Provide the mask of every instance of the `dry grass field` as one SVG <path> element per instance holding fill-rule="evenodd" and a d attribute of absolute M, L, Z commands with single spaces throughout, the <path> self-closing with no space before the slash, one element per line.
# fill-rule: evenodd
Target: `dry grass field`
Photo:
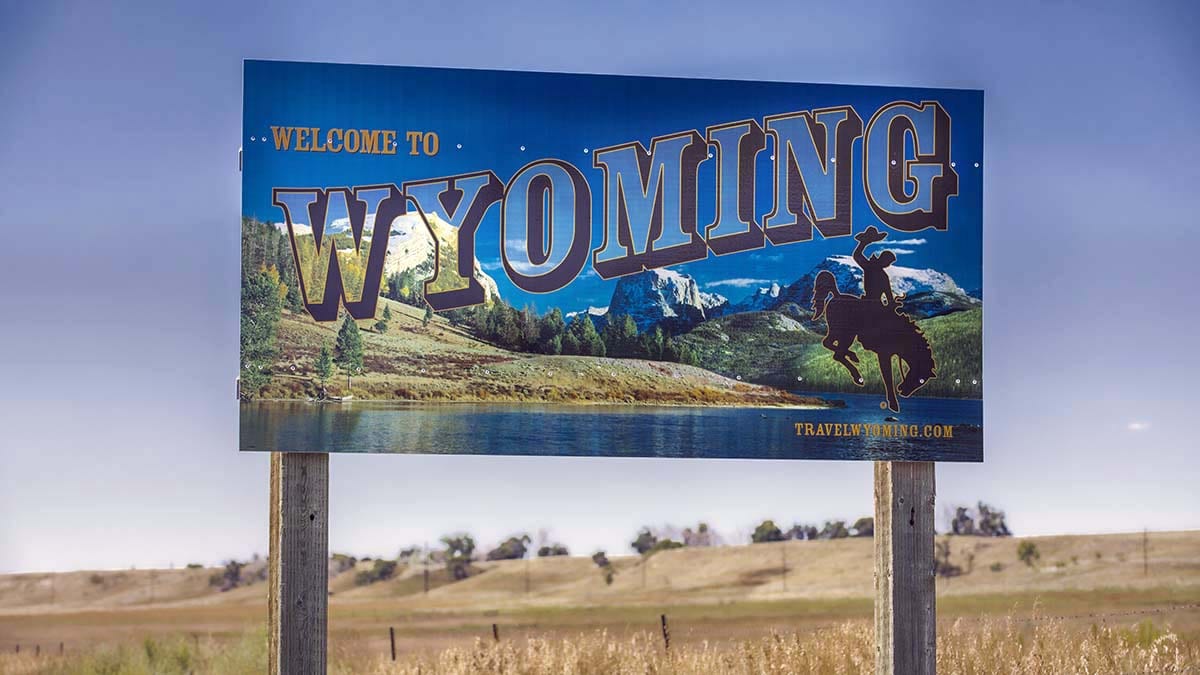
<path fill-rule="evenodd" d="M 330 578 L 330 648 L 332 661 L 346 672 L 436 672 L 778 672 L 756 666 L 780 658 L 829 672 L 858 672 L 870 662 L 871 540 L 846 539 L 665 551 L 647 558 L 613 557 L 616 574 L 610 586 L 590 559 L 573 557 L 479 563 L 476 576 L 451 584 L 442 568 L 430 568 L 432 591 L 424 593 L 424 568 L 401 568 L 393 579 L 355 587 L 353 569 Z M 1150 533 L 1144 562 L 1142 534 L 1032 538 L 1041 555 L 1035 566 L 1020 563 L 1015 552 L 1022 539 L 950 538 L 951 558 L 965 573 L 938 582 L 942 653 L 950 672 L 996 672 L 985 665 L 1029 658 L 1037 646 L 1042 664 L 1061 658 L 1108 660 L 1110 672 L 1130 672 L 1159 649 L 1175 655 L 1152 657 L 1194 666 L 1200 646 L 1200 532 Z M 209 584 L 212 569 L 84 572 L 0 576 L 0 672 L 81 672 L 87 658 L 183 659 L 202 672 L 244 672 L 236 663 L 258 662 L 265 614 L 265 584 L 259 583 L 221 593 Z M 664 655 L 657 629 L 664 612 L 671 624 L 672 652 Z M 380 661 L 389 651 L 388 627 L 395 629 L 401 662 Z M 177 672 L 159 664 L 121 672 Z M 492 644 L 492 623 L 499 628 L 501 645 Z M 1064 668 L 1020 672 L 1085 672 Z M 786 673 L 809 670 L 776 664 Z"/>

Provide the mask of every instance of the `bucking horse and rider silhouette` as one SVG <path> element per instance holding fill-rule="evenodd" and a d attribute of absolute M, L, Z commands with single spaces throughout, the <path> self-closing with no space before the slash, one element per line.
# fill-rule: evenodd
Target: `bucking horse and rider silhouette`
<path fill-rule="evenodd" d="M 863 295 L 859 296 L 840 293 L 835 276 L 826 270 L 820 272 L 814 280 L 813 319 L 818 320 L 824 315 L 827 325 L 827 334 L 822 343 L 847 370 L 857 386 L 864 386 L 864 380 L 856 365 L 860 359 L 851 348 L 856 340 L 866 349 L 876 354 L 887 397 L 886 405 L 891 411 L 899 412 L 898 396 L 908 398 L 936 376 L 936 366 L 929 343 L 918 326 L 901 311 L 904 297 L 894 294 L 886 268 L 896 261 L 895 253 L 887 251 L 867 257 L 866 247 L 884 240 L 888 235 L 872 226 L 854 236 L 858 243 L 852 257 L 863 270 Z M 893 372 L 893 359 L 897 360 L 901 381 L 897 386 Z"/>

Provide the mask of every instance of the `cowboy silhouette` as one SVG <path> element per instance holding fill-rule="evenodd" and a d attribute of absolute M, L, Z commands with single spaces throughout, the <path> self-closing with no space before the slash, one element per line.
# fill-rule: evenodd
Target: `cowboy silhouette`
<path fill-rule="evenodd" d="M 892 289 L 886 268 L 896 262 L 896 255 L 890 250 L 868 257 L 864 253 L 869 245 L 883 241 L 887 236 L 887 232 L 882 232 L 871 226 L 853 237 L 859 242 L 853 253 L 853 258 L 863 271 L 863 282 L 864 290 L 863 299 L 880 302 L 885 306 L 897 308 L 898 304 Z"/>
<path fill-rule="evenodd" d="M 854 236 L 858 243 L 853 255 L 854 260 L 863 270 L 863 296 L 840 293 L 834 274 L 823 269 L 814 280 L 813 307 L 813 321 L 825 318 L 827 329 L 822 345 L 833 352 L 833 358 L 845 368 L 856 386 L 865 386 L 865 381 L 857 366 L 859 358 L 852 346 L 857 342 L 867 350 L 875 353 L 886 396 L 884 406 L 895 412 L 899 411 L 899 398 L 911 396 L 936 376 L 936 365 L 930 344 L 922 331 L 912 319 L 900 311 L 903 296 L 894 296 L 886 268 L 896 261 L 895 254 L 889 251 L 868 258 L 864 253 L 867 247 L 884 239 L 887 235 L 872 226 Z M 897 366 L 900 381 L 896 382 Z"/>

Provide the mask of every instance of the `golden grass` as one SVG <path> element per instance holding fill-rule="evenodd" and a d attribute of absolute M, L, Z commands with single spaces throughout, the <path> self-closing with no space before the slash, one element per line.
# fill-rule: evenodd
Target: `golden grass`
<path fill-rule="evenodd" d="M 520 641 L 494 643 L 480 638 L 473 646 L 448 649 L 429 656 L 413 655 L 395 663 L 386 659 L 364 660 L 333 653 L 329 672 L 341 674 L 421 675 L 565 675 L 710 673 L 726 675 L 777 673 L 864 673 L 873 671 L 873 641 L 869 622 L 847 622 L 837 626 L 803 634 L 772 633 L 758 639 L 691 645 L 666 651 L 658 634 L 642 633 L 616 638 L 601 630 L 563 639 L 530 638 Z M 1120 627 L 1096 625 L 1080 630 L 1053 618 L 1022 619 L 1011 617 L 979 621 L 959 620 L 942 627 L 938 639 L 938 672 L 960 675 L 1003 673 L 1038 675 L 1200 672 L 1200 645 L 1149 622 Z M 118 675 L 261 672 L 265 667 L 265 636 L 255 632 L 230 645 L 184 639 L 148 640 L 138 647 L 129 646 L 66 657 L 36 657 L 29 654 L 0 656 L 0 672 L 16 675 L 106 673 Z"/>
<path fill-rule="evenodd" d="M 646 633 L 614 641 L 604 632 L 563 640 L 529 639 L 523 642 L 492 644 L 480 639 L 473 647 L 450 649 L 434 656 L 393 663 L 382 659 L 372 664 L 338 664 L 333 671 L 394 675 L 438 674 L 453 675 L 496 673 L 501 675 L 700 673 L 747 675 L 769 673 L 864 673 L 874 671 L 874 653 L 870 624 L 853 622 L 803 635 L 773 633 L 765 637 L 726 645 L 709 643 L 667 652 L 659 636 Z M 1035 622 L 1032 628 L 1025 628 L 1022 621 L 1012 618 L 980 622 L 956 621 L 938 637 L 938 672 L 966 675 L 1001 673 L 1051 675 L 1074 673 L 1189 673 L 1200 669 L 1200 645 L 1181 640 L 1177 635 L 1146 623 L 1129 628 L 1095 626 L 1082 633 L 1052 619 Z"/>

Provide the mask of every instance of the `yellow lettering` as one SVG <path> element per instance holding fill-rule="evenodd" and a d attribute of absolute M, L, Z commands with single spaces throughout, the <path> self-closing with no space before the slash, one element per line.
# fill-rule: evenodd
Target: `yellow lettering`
<path fill-rule="evenodd" d="M 440 140 L 438 136 L 435 132 L 426 132 L 423 137 L 423 150 L 425 155 L 430 156 L 435 156 L 439 152 Z"/>
<path fill-rule="evenodd" d="M 396 154 L 396 149 L 395 142 L 396 132 L 392 130 L 382 132 L 382 138 L 383 146 L 382 150 L 383 154 L 387 154 L 392 155 Z"/>
<path fill-rule="evenodd" d="M 360 135 L 357 129 L 349 129 L 345 131 L 344 139 L 345 145 L 345 151 L 348 153 L 355 153 L 359 151 L 360 141 Z"/>
<path fill-rule="evenodd" d="M 330 152 L 335 153 L 341 152 L 342 146 L 342 130 L 339 128 L 333 128 L 328 131 L 326 137 L 326 144 Z"/>
<path fill-rule="evenodd" d="M 284 127 L 272 126 L 271 128 L 274 140 L 276 150 L 288 150 L 290 147 L 292 127 Z"/>
<path fill-rule="evenodd" d="M 326 147 L 321 143 L 320 132 L 320 128 L 311 128 L 311 132 L 313 137 L 313 146 L 312 150 L 315 152 L 326 152 Z"/>
<path fill-rule="evenodd" d="M 302 152 L 308 152 L 312 149 L 307 144 L 307 135 L 309 132 L 309 128 L 296 128 L 296 150 Z"/>
<path fill-rule="evenodd" d="M 421 132 L 417 131 L 406 131 L 406 138 L 410 143 L 410 155 L 414 156 L 419 154 L 418 145 L 422 138 Z"/>
<path fill-rule="evenodd" d="M 360 131 L 362 139 L 361 152 L 365 154 L 380 154 L 378 144 L 380 131 L 364 130 Z"/>

